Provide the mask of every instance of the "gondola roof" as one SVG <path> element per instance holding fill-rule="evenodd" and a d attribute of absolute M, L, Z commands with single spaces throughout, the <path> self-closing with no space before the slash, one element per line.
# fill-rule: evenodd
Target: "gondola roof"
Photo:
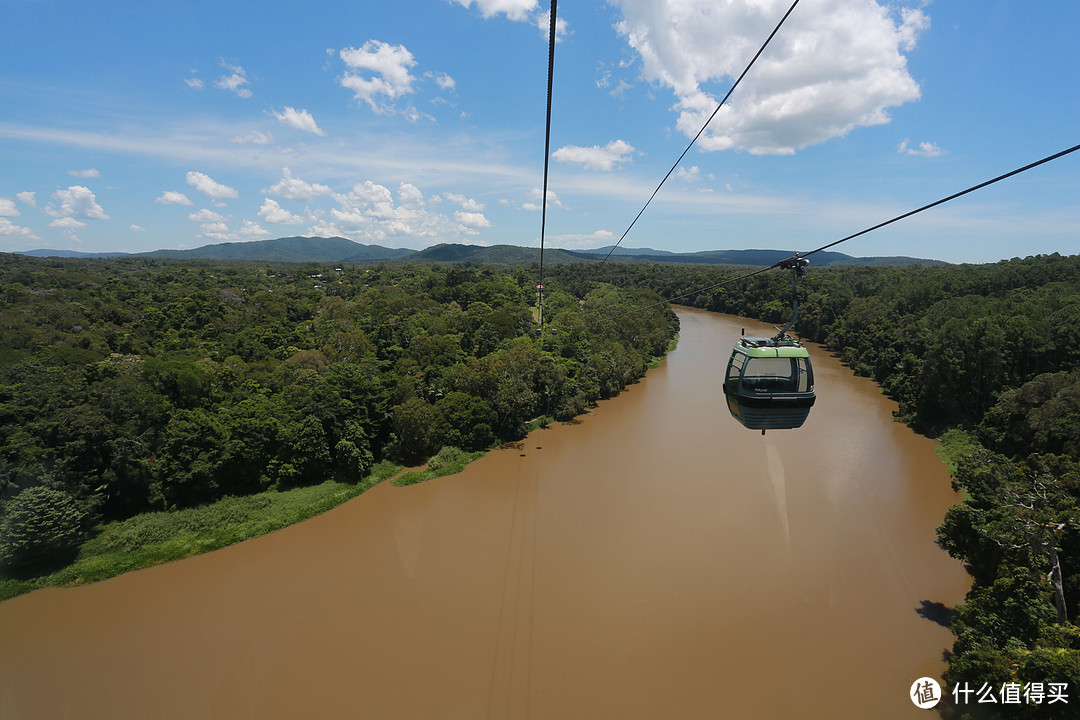
<path fill-rule="evenodd" d="M 745 354 L 750 357 L 808 357 L 809 353 L 800 342 L 788 337 L 779 341 L 769 338 L 752 338 L 742 337 L 732 350 Z"/>

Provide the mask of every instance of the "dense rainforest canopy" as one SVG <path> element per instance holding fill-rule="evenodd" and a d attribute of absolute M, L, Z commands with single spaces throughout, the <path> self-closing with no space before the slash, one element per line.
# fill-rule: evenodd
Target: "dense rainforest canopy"
<path fill-rule="evenodd" d="M 548 332 L 537 335 L 535 274 L 526 270 L 436 266 L 359 267 L 216 264 L 144 259 L 66 260 L 0 256 L 0 496 L 6 504 L 0 555 L 10 565 L 32 565 L 42 559 L 32 546 L 13 545 L 12 537 L 38 533 L 55 516 L 82 524 L 207 503 L 221 498 L 310 484 L 332 477 L 356 481 L 380 460 L 420 461 L 447 445 L 473 451 L 521 437 L 529 421 L 571 418 L 641 376 L 652 357 L 663 355 L 678 329 L 675 314 L 662 306 L 614 323 L 606 318 L 660 300 L 652 291 L 597 284 L 580 300 L 554 288 L 547 294 Z M 36 549 L 54 555 L 59 546 L 51 541 Z M 21 494 L 39 486 L 55 492 Z"/>
<path fill-rule="evenodd" d="M 95 522 L 338 477 L 356 479 L 380 459 L 416 460 L 449 445 L 472 451 L 520 436 L 530 420 L 570 418 L 638 378 L 677 332 L 677 320 L 661 299 L 782 324 L 790 315 L 790 278 L 783 272 L 763 273 L 736 283 L 717 285 L 744 269 L 618 262 L 553 266 L 545 283 L 545 333 L 537 335 L 536 268 L 383 264 L 358 266 L 201 263 L 145 259 L 63 260 L 0 256 L 0 536 L 0 555 L 35 562 L 34 552 L 57 552 L 59 540 L 18 546 L 27 535 L 56 539 L 85 533 Z M 967 599 L 951 616 L 957 639 L 947 678 L 951 683 L 1068 682 L 1080 703 L 1080 542 L 1080 257 L 1051 255 L 973 266 L 812 268 L 799 285 L 798 335 L 825 345 L 899 403 L 898 418 L 926 434 L 943 435 L 964 501 L 949 512 L 938 532 L 942 548 L 967 563 L 975 582 Z M 1056 717 L 1059 707 L 1011 707 L 1009 717 Z"/>

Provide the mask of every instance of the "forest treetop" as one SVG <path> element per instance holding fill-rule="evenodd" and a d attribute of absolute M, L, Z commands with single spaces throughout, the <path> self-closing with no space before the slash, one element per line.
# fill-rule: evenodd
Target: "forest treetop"
<path fill-rule="evenodd" d="M 360 479 L 376 461 L 423 458 L 448 445 L 474 451 L 521 436 L 529 420 L 569 419 L 642 375 L 652 357 L 663 355 L 678 326 L 673 312 L 660 308 L 614 325 L 603 318 L 660 300 L 654 293 L 599 283 L 579 299 L 552 285 L 546 296 L 549 323 L 543 337 L 537 334 L 535 275 L 527 269 L 451 266 L 221 263 L 123 258 L 104 260 L 39 259 L 0 254 L 0 486 L 4 500 L 29 487 L 46 486 L 76 498 L 89 520 L 122 518 L 145 510 L 192 506 L 222 497 L 316 482 L 327 478 Z"/>

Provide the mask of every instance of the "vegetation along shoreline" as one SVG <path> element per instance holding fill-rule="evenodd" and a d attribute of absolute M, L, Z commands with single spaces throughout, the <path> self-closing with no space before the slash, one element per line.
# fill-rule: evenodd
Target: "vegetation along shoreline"
<path fill-rule="evenodd" d="M 394 477 L 398 485 L 456 472 L 483 452 L 556 420 L 569 420 L 637 379 L 674 346 L 678 322 L 673 312 L 659 307 L 616 326 L 609 318 L 660 299 L 653 292 L 599 284 L 580 299 L 553 287 L 545 296 L 549 323 L 542 337 L 533 318 L 534 274 L 521 268 L 318 264 L 286 265 L 146 259 L 66 260 L 0 256 L 5 337 L 0 352 L 0 538 L 0 599 L 43 586 L 76 584 L 230 544 L 312 516 L 425 459 L 427 468 Z"/>

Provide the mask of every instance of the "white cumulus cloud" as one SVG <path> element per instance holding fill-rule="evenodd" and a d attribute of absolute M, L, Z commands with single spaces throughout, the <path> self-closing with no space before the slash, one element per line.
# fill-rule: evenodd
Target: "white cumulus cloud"
<path fill-rule="evenodd" d="M 478 212 L 484 210 L 484 204 L 474 199 L 461 194 L 447 192 L 442 196 L 447 200 L 459 204 L 463 210 L 470 212 Z"/>
<path fill-rule="evenodd" d="M 393 199 L 391 191 L 384 186 L 370 181 L 354 184 L 353 189 L 347 194 L 338 194 L 334 196 L 341 206 L 350 210 L 366 208 L 366 213 L 373 216 L 392 217 L 394 213 L 393 206 Z"/>
<path fill-rule="evenodd" d="M 476 212 L 455 211 L 454 218 L 465 227 L 472 229 L 492 227 L 491 222 L 485 217 L 483 213 Z"/>
<path fill-rule="evenodd" d="M 233 188 L 215 181 L 204 173 L 195 171 L 191 171 L 186 174 L 186 182 L 201 193 L 213 199 L 220 200 L 239 197 L 238 192 Z"/>
<path fill-rule="evenodd" d="M 423 193 L 416 186 L 406 182 L 402 182 L 399 187 L 399 198 L 402 205 L 408 207 L 422 207 L 425 203 L 425 199 Z"/>
<path fill-rule="evenodd" d="M 208 223 L 201 225 L 201 231 L 200 236 L 224 242 L 238 240 L 237 234 L 230 231 L 226 223 L 222 222 L 216 223 Z"/>
<path fill-rule="evenodd" d="M 188 206 L 193 205 L 193 202 L 183 193 L 175 191 L 165 191 L 153 202 L 160 204 L 171 204 Z"/>
<path fill-rule="evenodd" d="M 541 188 L 532 188 L 528 194 L 528 201 L 522 203 L 521 208 L 530 211 L 538 211 L 542 210 L 542 200 L 544 196 L 543 192 Z M 555 191 L 549 189 L 547 192 L 547 205 L 550 207 L 563 207 L 562 203 Z"/>
<path fill-rule="evenodd" d="M 304 222 L 303 218 L 290 212 L 283 208 L 275 201 L 266 197 L 263 204 L 258 212 L 259 218 L 268 223 L 275 224 L 298 225 Z"/>
<path fill-rule="evenodd" d="M 79 217 L 83 218 L 107 220 L 109 217 L 97 202 L 94 193 L 88 188 L 76 185 L 63 190 L 58 190 L 51 195 L 59 205 L 51 204 L 45 209 L 46 213 L 55 218 L 62 218 Z"/>
<path fill-rule="evenodd" d="M 917 147 L 911 147 L 909 139 L 905 138 L 897 149 L 899 153 L 913 156 L 930 157 L 936 157 L 942 154 L 943 150 L 934 143 L 924 141 L 919 143 Z"/>
<path fill-rule="evenodd" d="M 0 216 L 0 236 L 21 236 L 30 239 L 39 240 L 40 238 L 36 235 L 28 227 L 20 226 L 14 224 L 4 216 Z"/>
<path fill-rule="evenodd" d="M 31 207 L 36 207 L 36 193 L 32 191 L 24 191 L 16 194 L 16 197 L 25 204 Z"/>
<path fill-rule="evenodd" d="M 697 166 L 693 166 L 689 168 L 680 167 L 676 170 L 675 175 L 677 178 L 685 182 L 698 182 L 700 179 L 700 168 Z"/>
<path fill-rule="evenodd" d="M 51 227 L 73 230 L 85 227 L 86 223 L 71 217 L 59 217 L 48 224 Z"/>
<path fill-rule="evenodd" d="M 327 135 L 317 124 L 310 112 L 305 109 L 298 110 L 292 107 L 286 106 L 282 112 L 271 111 L 272 115 L 282 123 L 299 130 L 322 136 Z"/>
<path fill-rule="evenodd" d="M 20 213 L 16 206 L 14 201 L 8 198 L 0 197 L 0 217 L 15 217 L 20 215 Z"/>
<path fill-rule="evenodd" d="M 470 8 L 475 4 L 480 12 L 486 19 L 498 14 L 504 14 L 508 19 L 518 21 L 525 21 L 537 6 L 537 0 L 454 0 L 465 8 Z"/>
<path fill-rule="evenodd" d="M 425 73 L 425 77 L 433 80 L 440 89 L 447 90 L 452 90 L 456 89 L 456 82 L 452 77 L 445 73 L 427 72 L 429 73 Z"/>
<path fill-rule="evenodd" d="M 429 244 L 434 241 L 452 242 L 477 235 L 482 229 L 492 227 L 492 223 L 482 214 L 483 204 L 464 195 L 449 192 L 426 199 L 422 190 L 411 183 L 400 182 L 396 195 L 389 187 L 370 181 L 354 184 L 348 193 L 336 193 L 332 196 L 339 206 L 330 210 L 328 219 L 317 212 L 308 214 L 316 221 L 309 231 L 315 234 L 341 236 L 364 242 L 380 242 L 390 238 L 397 238 L 406 245 L 419 242 Z M 436 212 L 431 209 L 444 200 L 455 203 L 462 208 L 450 214 Z"/>
<path fill-rule="evenodd" d="M 265 194 L 275 195 L 296 201 L 307 202 L 319 196 L 327 196 L 332 194 L 331 188 L 325 185 L 314 183 L 309 183 L 293 176 L 288 167 L 282 169 L 283 178 L 275 184 L 260 191 Z"/>
<path fill-rule="evenodd" d="M 415 78 L 409 70 L 417 64 L 413 54 L 402 45 L 395 45 L 375 40 L 369 40 L 361 48 L 345 48 L 338 54 L 352 72 L 345 72 L 339 81 L 342 86 L 353 91 L 356 100 L 368 103 L 375 112 L 388 112 L 393 108 L 384 101 L 394 101 L 414 91 L 413 85 Z"/>
<path fill-rule="evenodd" d="M 537 15 L 535 21 L 535 25 L 543 32 L 545 40 L 550 42 L 550 10 Z M 556 26 L 555 30 L 557 43 L 568 35 L 568 26 L 565 20 L 560 17 L 556 17 Z"/>
<path fill-rule="evenodd" d="M 72 176 L 87 179 L 97 178 L 100 177 L 100 172 L 94 168 L 88 168 L 90 169 L 73 170 L 69 170 L 68 174 Z"/>
<path fill-rule="evenodd" d="M 250 98 L 252 94 L 251 90 L 245 87 L 249 82 L 246 71 L 240 65 L 232 65 L 223 61 L 222 60 L 221 65 L 232 73 L 230 74 L 221 76 L 214 84 L 216 88 L 232 91 L 242 98 Z"/>
<path fill-rule="evenodd" d="M 569 145 L 561 148 L 552 153 L 552 157 L 557 160 L 563 162 L 582 165 L 585 169 L 610 171 L 621 163 L 632 161 L 633 146 L 622 140 L 615 140 L 602 147 L 598 146 L 582 147 Z"/>
<path fill-rule="evenodd" d="M 250 220 L 244 220 L 240 229 L 237 233 L 240 237 L 251 239 L 262 237 L 264 237 L 270 234 L 267 230 L 263 228 L 256 223 Z"/>
<path fill-rule="evenodd" d="M 217 212 L 207 209 L 202 209 L 194 213 L 189 214 L 188 218 L 193 221 L 201 223 L 224 222 L 225 218 Z"/>
<path fill-rule="evenodd" d="M 699 140 L 697 146 L 707 150 L 741 149 L 756 154 L 785 154 L 844 135 L 857 127 L 889 123 L 888 109 L 919 99 L 920 89 L 908 72 L 904 51 L 909 51 L 930 21 L 921 9 L 879 4 L 876 0 L 823 0 L 797 8 Z M 743 70 L 789 6 L 788 0 L 761 0 L 751 3 L 717 3 L 712 0 L 613 0 L 624 16 L 617 29 L 639 56 L 644 80 L 670 88 L 676 97 L 677 127 L 688 137 L 693 137 L 717 107 L 720 95 Z"/>

